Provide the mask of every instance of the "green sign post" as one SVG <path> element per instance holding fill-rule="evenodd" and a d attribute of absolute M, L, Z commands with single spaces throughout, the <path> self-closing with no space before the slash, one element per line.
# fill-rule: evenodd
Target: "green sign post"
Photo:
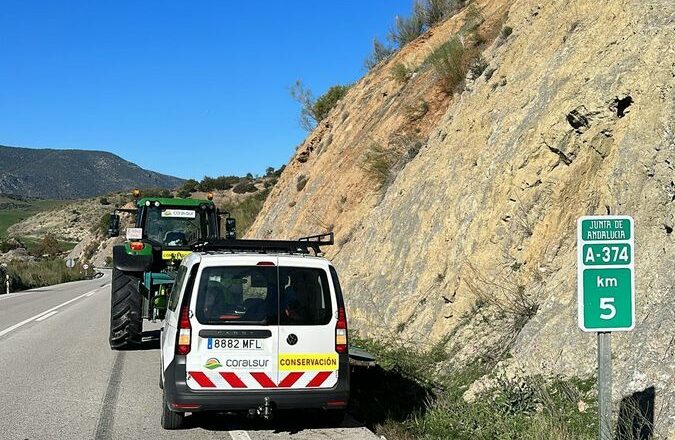
<path fill-rule="evenodd" d="M 577 220 L 577 249 L 578 325 L 584 332 L 597 332 L 598 364 L 599 440 L 612 440 L 611 417 L 611 391 L 612 387 L 611 358 L 611 331 L 631 331 L 635 324 L 634 227 L 632 218 L 628 216 L 584 216 Z"/>

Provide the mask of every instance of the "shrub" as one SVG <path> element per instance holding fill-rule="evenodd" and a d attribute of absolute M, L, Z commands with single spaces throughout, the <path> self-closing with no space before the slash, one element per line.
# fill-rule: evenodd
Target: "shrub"
<path fill-rule="evenodd" d="M 204 192 L 216 190 L 228 190 L 238 183 L 243 179 L 237 176 L 220 176 L 216 178 L 205 176 L 200 183 L 193 187 L 196 190 L 202 191 Z M 188 189 L 192 192 L 194 191 Z"/>
<path fill-rule="evenodd" d="M 373 143 L 369 149 L 365 152 L 362 167 L 370 177 L 372 179 L 376 182 L 378 191 L 384 188 L 388 182 L 391 176 L 393 166 L 399 159 L 391 152 L 387 151 L 378 143 Z"/>
<path fill-rule="evenodd" d="M 415 438 L 473 440 L 512 439 L 569 440 L 593 439 L 597 431 L 596 411 L 597 407 L 593 392 L 594 380 L 567 379 L 555 379 L 547 383 L 538 377 L 511 379 L 497 377 L 495 388 L 482 394 L 471 404 L 462 397 L 470 385 L 483 376 L 491 373 L 487 366 L 478 362 L 471 363 L 460 368 L 448 368 L 446 362 L 445 339 L 425 350 L 406 347 L 400 338 L 378 341 L 352 335 L 351 345 L 365 349 L 377 358 L 378 367 L 353 370 L 352 379 L 354 395 L 350 404 L 350 412 L 358 415 L 369 426 L 375 427 L 377 434 L 393 440 L 407 440 Z M 417 346 L 429 347 L 428 341 L 417 341 Z M 588 406 L 583 412 L 578 409 L 579 401 Z"/>
<path fill-rule="evenodd" d="M 177 197 L 180 198 L 189 198 L 191 195 L 190 191 L 187 190 L 183 188 L 179 188 L 181 189 L 177 190 Z"/>
<path fill-rule="evenodd" d="M 103 205 L 109 205 L 110 203 L 106 197 L 101 197 L 99 200 L 100 204 Z"/>
<path fill-rule="evenodd" d="M 392 71 L 391 69 L 392 76 L 395 80 L 401 83 L 406 83 L 410 79 L 411 75 L 411 71 L 402 63 L 398 63 L 392 67 Z"/>
<path fill-rule="evenodd" d="M 422 3 L 423 19 L 424 25 L 430 27 L 447 19 L 456 14 L 458 10 L 464 6 L 464 0 L 427 0 Z"/>
<path fill-rule="evenodd" d="M 253 183 L 246 181 L 243 182 L 241 182 L 234 186 L 235 187 L 231 190 L 235 193 L 239 194 L 250 193 L 258 191 L 258 189 Z"/>
<path fill-rule="evenodd" d="M 389 39 L 400 48 L 411 42 L 421 35 L 425 31 L 424 18 L 424 6 L 418 1 L 414 1 L 412 16 L 406 17 L 397 16 L 394 26 L 390 32 Z"/>
<path fill-rule="evenodd" d="M 488 66 L 488 64 L 482 56 L 479 56 L 473 60 L 470 65 L 469 70 L 472 79 L 478 79 L 486 69 Z"/>
<path fill-rule="evenodd" d="M 389 58 L 395 51 L 394 49 L 382 43 L 376 38 L 373 41 L 373 48 L 372 53 L 368 56 L 364 62 L 364 65 L 367 70 L 370 70 L 379 64 L 383 61 Z"/>
<path fill-rule="evenodd" d="M 338 101 L 344 97 L 351 86 L 345 85 L 336 85 L 329 88 L 325 94 L 318 98 L 314 105 L 314 113 L 316 122 L 319 122 L 327 117 L 331 109 L 336 105 Z"/>
<path fill-rule="evenodd" d="M 8 263 L 7 272 L 10 277 L 10 284 L 13 291 L 29 289 L 68 282 L 84 279 L 84 276 L 79 265 L 72 269 L 67 268 L 63 260 L 57 259 L 42 260 L 33 262 L 24 262 L 14 261 Z"/>
<path fill-rule="evenodd" d="M 512 34 L 513 30 L 513 28 L 509 26 L 504 26 L 501 31 L 500 34 L 501 39 L 505 40 L 506 39 Z"/>
<path fill-rule="evenodd" d="M 91 228 L 91 231 L 101 237 L 105 237 L 107 236 L 110 218 L 110 213 L 104 213 L 100 218 L 98 222 L 95 226 Z"/>
<path fill-rule="evenodd" d="M 427 58 L 425 62 L 431 65 L 442 81 L 443 89 L 448 93 L 453 93 L 463 81 L 466 71 L 466 64 L 464 58 L 464 47 L 457 37 L 454 38 L 435 49 Z"/>
<path fill-rule="evenodd" d="M 60 247 L 57 239 L 53 234 L 49 233 L 42 240 L 36 251 L 36 255 L 40 256 L 44 255 L 51 256 L 57 255 L 60 251 Z"/>
<path fill-rule="evenodd" d="M 342 97 L 344 97 L 351 86 L 349 85 L 337 85 L 330 87 L 326 93 L 314 100 L 311 90 L 305 88 L 301 81 L 298 80 L 291 88 L 291 96 L 301 105 L 300 124 L 305 130 L 310 131 L 314 128 L 316 124 L 323 120 L 335 106 Z"/>

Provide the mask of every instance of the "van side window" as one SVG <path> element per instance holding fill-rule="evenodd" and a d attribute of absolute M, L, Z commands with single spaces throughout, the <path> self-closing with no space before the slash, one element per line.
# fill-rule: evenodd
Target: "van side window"
<path fill-rule="evenodd" d="M 187 268 L 186 266 L 180 266 L 178 271 L 177 276 L 172 288 L 168 303 L 168 309 L 172 311 L 176 310 L 178 303 L 178 299 L 186 278 Z"/>
<path fill-rule="evenodd" d="M 330 290 L 327 275 L 324 269 L 300 267 L 279 267 L 280 305 L 280 325 L 326 325 L 332 320 L 332 308 Z"/>

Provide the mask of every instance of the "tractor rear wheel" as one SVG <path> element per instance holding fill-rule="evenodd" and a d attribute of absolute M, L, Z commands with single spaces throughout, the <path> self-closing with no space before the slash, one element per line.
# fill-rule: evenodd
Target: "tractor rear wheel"
<path fill-rule="evenodd" d="M 123 349 L 136 348 L 141 345 L 142 335 L 142 305 L 143 299 L 140 292 L 141 286 L 141 279 L 140 274 L 126 272 L 113 268 L 112 281 L 111 303 L 110 344 L 111 348 L 117 350 Z"/>

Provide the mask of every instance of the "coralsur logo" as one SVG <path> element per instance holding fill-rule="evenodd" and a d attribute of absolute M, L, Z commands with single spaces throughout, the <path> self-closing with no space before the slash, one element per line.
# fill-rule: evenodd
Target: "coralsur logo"
<path fill-rule="evenodd" d="M 217 358 L 211 358 L 207 360 L 204 366 L 206 367 L 204 368 L 210 369 L 212 370 L 217 368 L 222 367 L 222 365 Z"/>

